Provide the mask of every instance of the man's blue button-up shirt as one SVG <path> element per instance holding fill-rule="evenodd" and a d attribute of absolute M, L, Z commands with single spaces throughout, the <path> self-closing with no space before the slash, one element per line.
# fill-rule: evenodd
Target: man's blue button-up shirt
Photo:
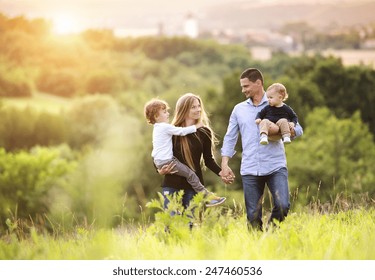
<path fill-rule="evenodd" d="M 261 145 L 260 142 L 259 127 L 255 122 L 255 118 L 258 112 L 264 108 L 269 103 L 265 93 L 258 107 L 254 105 L 251 99 L 249 99 L 236 105 L 231 114 L 227 131 L 223 143 L 221 151 L 221 155 L 231 157 L 237 152 L 234 149 L 238 139 L 239 133 L 241 134 L 242 148 L 242 156 L 240 174 L 242 175 L 250 175 L 261 176 L 270 174 L 279 169 L 287 165 L 284 145 L 282 140 L 276 141 L 269 141 L 269 145 Z M 298 122 L 295 128 L 296 137 L 300 136 L 304 133 L 302 128 Z"/>

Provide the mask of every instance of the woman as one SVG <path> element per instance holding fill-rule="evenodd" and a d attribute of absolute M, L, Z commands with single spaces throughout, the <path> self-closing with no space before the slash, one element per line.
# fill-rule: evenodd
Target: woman
<path fill-rule="evenodd" d="M 202 101 L 199 96 L 191 93 L 186 93 L 178 99 L 172 124 L 176 126 L 186 127 L 191 125 L 195 125 L 201 121 L 204 126 L 195 133 L 184 136 L 174 136 L 173 141 L 173 154 L 178 160 L 187 165 L 194 171 L 204 186 L 204 181 L 202 173 L 201 164 L 202 157 L 205 166 L 209 168 L 213 172 L 219 176 L 221 175 L 221 168 L 216 162 L 213 155 L 213 149 L 216 142 L 216 138 L 210 126 L 209 120 Z M 191 200 L 196 193 L 184 177 L 172 174 L 170 174 L 173 164 L 162 166 L 158 173 L 165 175 L 162 185 L 162 191 L 165 201 L 165 208 L 169 202 L 167 196 L 183 190 L 184 192 L 182 200 L 183 206 L 187 208 Z M 221 178 L 226 183 L 231 183 L 234 179 Z"/>

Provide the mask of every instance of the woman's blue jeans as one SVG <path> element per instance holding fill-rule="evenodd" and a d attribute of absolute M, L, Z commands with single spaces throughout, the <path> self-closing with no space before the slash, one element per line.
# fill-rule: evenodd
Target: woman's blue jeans
<path fill-rule="evenodd" d="M 173 194 L 177 193 L 182 190 L 180 189 L 169 187 L 163 187 L 162 190 L 162 194 L 164 198 L 164 208 L 167 209 L 169 202 L 168 196 L 173 196 Z M 184 190 L 184 193 L 182 199 L 182 204 L 185 209 L 189 206 L 190 202 L 193 198 L 196 193 L 194 190 L 186 189 L 188 190 Z"/>
<path fill-rule="evenodd" d="M 164 198 L 164 209 L 168 208 L 169 201 L 168 196 L 172 196 L 173 194 L 177 193 L 182 190 L 170 187 L 163 187 L 162 190 L 162 194 Z M 190 202 L 196 194 L 197 193 L 193 190 L 184 190 L 184 193 L 182 199 L 182 204 L 185 210 L 189 206 Z M 171 211 L 170 215 L 173 216 L 177 214 L 182 214 L 175 211 Z M 190 229 L 191 230 L 193 226 L 193 222 L 191 220 L 188 225 Z M 192 216 L 188 215 L 186 216 L 190 218 L 194 218 Z"/>
<path fill-rule="evenodd" d="M 273 202 L 273 207 L 269 222 L 273 222 L 273 220 L 283 221 L 287 215 L 290 208 L 290 204 L 288 180 L 288 169 L 284 167 L 268 175 L 264 176 L 242 175 L 244 195 L 246 209 L 247 215 L 247 219 L 250 225 L 261 230 L 263 226 L 262 219 L 262 200 L 266 183 L 271 193 Z"/>

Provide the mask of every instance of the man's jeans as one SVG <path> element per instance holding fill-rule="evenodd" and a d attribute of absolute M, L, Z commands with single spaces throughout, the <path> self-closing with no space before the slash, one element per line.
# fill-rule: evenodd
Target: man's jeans
<path fill-rule="evenodd" d="M 246 175 L 242 176 L 243 185 L 245 202 L 248 222 L 254 227 L 262 230 L 262 200 L 266 183 L 272 195 L 273 203 L 273 207 L 269 222 L 271 222 L 275 219 L 279 221 L 283 221 L 287 215 L 290 207 L 288 180 L 288 169 L 284 167 L 271 174 L 264 176 L 260 176 Z"/>

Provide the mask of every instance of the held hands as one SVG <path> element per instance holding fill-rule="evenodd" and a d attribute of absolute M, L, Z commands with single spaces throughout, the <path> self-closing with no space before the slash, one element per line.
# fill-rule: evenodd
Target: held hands
<path fill-rule="evenodd" d="M 219 174 L 219 175 L 224 183 L 227 184 L 231 184 L 234 182 L 235 176 L 233 172 L 229 166 L 225 166 Z M 157 170 L 160 175 L 173 174 L 177 172 L 173 170 L 176 165 L 176 164 L 172 162 L 167 165 L 162 166 L 162 168 L 158 169 Z"/>
<path fill-rule="evenodd" d="M 222 167 L 222 171 L 219 174 L 222 180 L 225 184 L 232 184 L 234 182 L 235 176 L 233 172 L 229 166 L 224 166 L 226 167 Z"/>
<path fill-rule="evenodd" d="M 259 124 L 261 121 L 261 119 L 256 119 L 255 122 L 257 124 Z"/>
<path fill-rule="evenodd" d="M 220 171 L 219 175 L 224 183 L 227 184 L 232 184 L 234 180 L 235 176 L 232 170 L 231 170 L 228 165 L 228 167 L 227 167 L 221 171 Z M 162 168 L 158 169 L 157 170 L 160 175 L 173 174 L 177 172 L 178 171 L 173 171 L 173 167 L 174 168 L 176 164 L 172 162 L 167 165 L 162 166 Z"/>

